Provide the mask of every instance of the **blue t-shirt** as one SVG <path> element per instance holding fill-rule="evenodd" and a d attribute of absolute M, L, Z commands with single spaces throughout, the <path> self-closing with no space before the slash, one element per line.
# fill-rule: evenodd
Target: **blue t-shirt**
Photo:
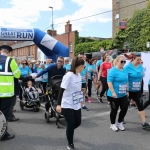
<path fill-rule="evenodd" d="M 82 69 L 82 72 L 80 74 L 82 79 L 82 83 L 86 83 L 86 77 L 87 71 L 87 67 L 85 67 L 83 71 Z"/>
<path fill-rule="evenodd" d="M 102 60 L 98 60 L 96 64 L 97 67 L 98 65 L 98 72 L 100 69 L 100 67 L 102 63 Z"/>
<path fill-rule="evenodd" d="M 30 72 L 30 70 L 28 66 L 23 67 L 25 68 L 19 67 L 20 73 L 21 71 L 21 76 L 28 76 L 28 75 Z"/>
<path fill-rule="evenodd" d="M 128 78 L 129 82 L 128 80 L 129 84 L 129 91 L 133 92 L 137 92 L 141 90 L 141 81 L 144 75 L 144 73 L 142 65 L 138 65 L 137 69 L 132 63 L 129 63 L 129 64 L 125 66 L 125 70 L 126 70 L 128 74 Z"/>
<path fill-rule="evenodd" d="M 118 98 L 119 98 L 123 97 L 127 95 L 127 91 L 126 93 L 127 89 L 128 76 L 127 72 L 124 70 L 126 69 L 120 70 L 115 67 L 114 67 L 109 70 L 107 78 L 107 82 L 111 82 L 113 86 L 115 92 Z M 111 97 L 113 97 L 112 94 L 113 93 L 109 90 L 111 89 L 108 89 L 107 95 Z"/>
<path fill-rule="evenodd" d="M 98 67 L 102 64 L 102 60 L 98 60 L 96 63 L 96 67 L 97 65 Z"/>
<path fill-rule="evenodd" d="M 66 67 L 66 72 L 70 70 L 71 69 L 71 65 L 69 64 L 64 64 L 65 69 Z"/>
<path fill-rule="evenodd" d="M 150 80 L 149 78 L 149 83 L 148 83 L 150 86 Z"/>
<path fill-rule="evenodd" d="M 88 79 L 92 80 L 92 78 L 93 72 L 91 71 L 94 70 L 93 67 L 94 66 L 89 64 L 87 67 L 88 75 Z M 91 68 L 92 70 L 90 70 Z"/>

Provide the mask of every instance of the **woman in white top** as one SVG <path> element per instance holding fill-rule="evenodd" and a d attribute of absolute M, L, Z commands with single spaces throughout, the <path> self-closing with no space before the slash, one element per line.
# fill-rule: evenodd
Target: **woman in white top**
<path fill-rule="evenodd" d="M 75 58 L 72 60 L 71 69 L 68 73 L 67 71 L 66 75 L 63 78 L 61 85 L 60 91 L 59 91 L 57 107 L 56 109 L 58 113 L 60 113 L 62 112 L 67 123 L 67 127 L 66 134 L 68 142 L 68 144 L 67 148 L 70 149 L 74 149 L 73 139 L 74 131 L 81 123 L 81 102 L 83 102 L 83 97 L 84 99 L 83 93 L 81 90 L 82 79 L 81 78 L 80 73 L 84 68 L 84 60 L 82 59 Z"/>

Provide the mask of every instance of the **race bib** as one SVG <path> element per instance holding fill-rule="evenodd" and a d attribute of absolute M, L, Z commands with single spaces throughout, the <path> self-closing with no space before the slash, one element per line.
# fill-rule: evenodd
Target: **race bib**
<path fill-rule="evenodd" d="M 132 90 L 140 90 L 141 88 L 141 82 L 133 82 L 132 85 Z"/>
<path fill-rule="evenodd" d="M 91 73 L 88 73 L 88 78 L 91 78 Z"/>
<path fill-rule="evenodd" d="M 78 92 L 74 92 L 72 95 L 73 101 L 74 106 L 75 105 L 79 103 L 83 102 L 84 98 L 83 93 L 82 91 L 76 91 Z"/>
<path fill-rule="evenodd" d="M 84 76 L 80 77 L 82 78 L 82 82 L 86 80 L 86 77 Z"/>
<path fill-rule="evenodd" d="M 122 94 L 126 94 L 127 86 L 126 84 L 120 84 L 119 87 L 119 93 Z"/>
<path fill-rule="evenodd" d="M 46 80 L 48 79 L 48 75 L 43 75 L 43 79 Z"/>

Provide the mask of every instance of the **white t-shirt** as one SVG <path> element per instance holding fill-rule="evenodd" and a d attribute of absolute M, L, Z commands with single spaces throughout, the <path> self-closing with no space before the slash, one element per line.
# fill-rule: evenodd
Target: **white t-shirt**
<path fill-rule="evenodd" d="M 81 106 L 80 102 L 76 104 L 74 103 L 75 101 L 74 102 L 75 96 L 74 96 L 75 94 L 73 93 L 79 93 L 83 91 L 81 91 L 81 87 L 82 81 L 81 76 L 79 73 L 78 76 L 76 75 L 72 72 L 69 72 L 65 75 L 64 76 L 61 84 L 61 88 L 64 88 L 65 89 L 63 95 L 61 105 L 62 108 L 68 108 L 76 110 L 78 110 L 82 107 Z M 82 95 L 80 94 L 76 96 L 82 97 Z"/>

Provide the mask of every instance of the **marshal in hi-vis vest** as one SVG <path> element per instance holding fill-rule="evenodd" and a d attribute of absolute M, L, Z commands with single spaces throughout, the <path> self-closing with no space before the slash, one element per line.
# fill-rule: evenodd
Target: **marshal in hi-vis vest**
<path fill-rule="evenodd" d="M 20 78 L 20 71 L 15 60 L 9 57 L 2 55 L 0 55 L 0 98 L 7 97 L 12 97 L 14 94 L 14 77 L 16 78 Z"/>

